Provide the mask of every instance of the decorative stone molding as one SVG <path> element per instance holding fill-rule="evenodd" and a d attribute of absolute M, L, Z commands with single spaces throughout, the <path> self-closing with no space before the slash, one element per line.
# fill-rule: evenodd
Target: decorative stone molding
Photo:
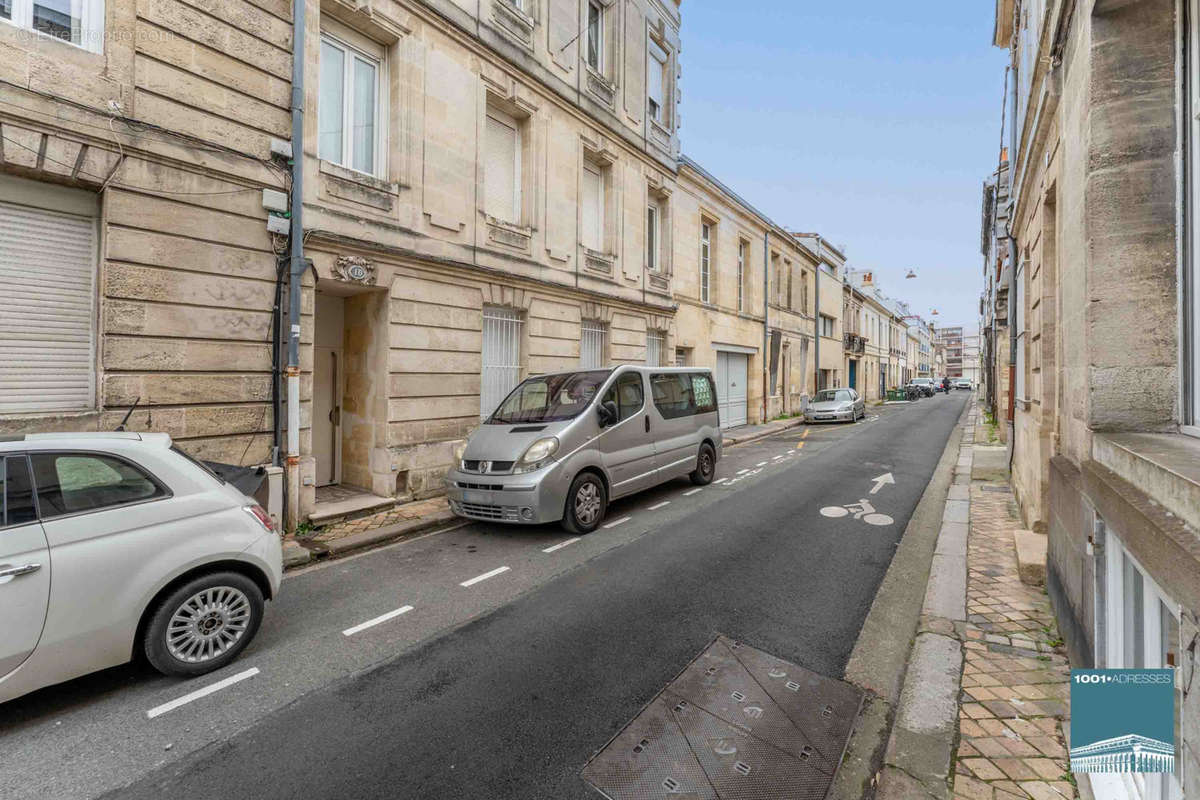
<path fill-rule="evenodd" d="M 610 108 L 614 106 L 616 97 L 616 88 L 614 83 L 587 66 L 586 87 L 590 94 Z"/>
<path fill-rule="evenodd" d="M 580 303 L 581 319 L 594 320 L 603 323 L 607 325 L 611 325 L 615 312 L 613 308 L 602 303 L 587 301 Z"/>
<path fill-rule="evenodd" d="M 338 256 L 333 269 L 334 276 L 343 281 L 365 285 L 375 285 L 377 278 L 377 270 L 374 262 L 364 257 L 358 256 Z"/>
<path fill-rule="evenodd" d="M 610 255 L 584 248 L 584 266 L 588 271 L 612 276 L 614 269 L 615 258 Z"/>
<path fill-rule="evenodd" d="M 657 272 L 648 272 L 648 282 L 651 289 L 667 293 L 670 287 L 670 281 L 668 276 Z"/>
<path fill-rule="evenodd" d="M 532 234 L 531 229 L 510 224 L 488 216 L 486 220 L 488 241 L 494 243 L 525 251 L 529 250 Z"/>
<path fill-rule="evenodd" d="M 498 24 L 498 29 L 507 34 L 524 48 L 533 49 L 533 36 L 536 20 L 533 16 L 517 8 L 508 0 L 493 0 L 493 20 Z"/>
<path fill-rule="evenodd" d="M 534 297 L 524 289 L 489 282 L 482 287 L 482 300 L 485 305 L 497 305 L 519 310 L 529 311 Z"/>

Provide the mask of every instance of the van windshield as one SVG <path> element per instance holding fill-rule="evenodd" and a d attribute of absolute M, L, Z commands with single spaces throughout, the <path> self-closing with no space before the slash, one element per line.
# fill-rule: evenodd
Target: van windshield
<path fill-rule="evenodd" d="M 610 374 L 611 370 L 592 371 L 536 376 L 528 379 L 516 387 L 488 420 L 486 424 L 516 424 L 553 422 L 573 419 L 588 407 Z"/>

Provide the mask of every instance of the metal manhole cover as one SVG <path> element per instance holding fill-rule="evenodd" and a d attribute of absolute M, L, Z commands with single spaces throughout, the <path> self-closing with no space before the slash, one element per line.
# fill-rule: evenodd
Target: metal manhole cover
<path fill-rule="evenodd" d="M 585 766 L 582 778 L 610 800 L 752 800 L 824 798 L 831 784 L 864 695 L 853 686 L 822 676 L 721 635 L 668 685 L 652 702 Z"/>

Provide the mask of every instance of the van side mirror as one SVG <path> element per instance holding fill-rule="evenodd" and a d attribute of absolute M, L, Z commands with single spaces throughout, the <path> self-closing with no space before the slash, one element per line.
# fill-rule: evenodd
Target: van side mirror
<path fill-rule="evenodd" d="M 619 417 L 619 411 L 615 401 L 609 400 L 601 403 L 597 409 L 600 427 L 604 428 L 610 426 L 616 423 Z"/>

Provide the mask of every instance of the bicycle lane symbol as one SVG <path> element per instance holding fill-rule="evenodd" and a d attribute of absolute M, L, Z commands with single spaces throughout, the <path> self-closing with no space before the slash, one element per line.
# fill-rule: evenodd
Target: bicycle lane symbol
<path fill-rule="evenodd" d="M 878 513 L 868 500 L 864 498 L 857 503 L 841 506 L 828 506 L 820 509 L 821 515 L 831 518 L 840 518 L 853 514 L 853 519 L 875 526 L 886 526 L 894 523 L 894 519 L 886 514 Z"/>

